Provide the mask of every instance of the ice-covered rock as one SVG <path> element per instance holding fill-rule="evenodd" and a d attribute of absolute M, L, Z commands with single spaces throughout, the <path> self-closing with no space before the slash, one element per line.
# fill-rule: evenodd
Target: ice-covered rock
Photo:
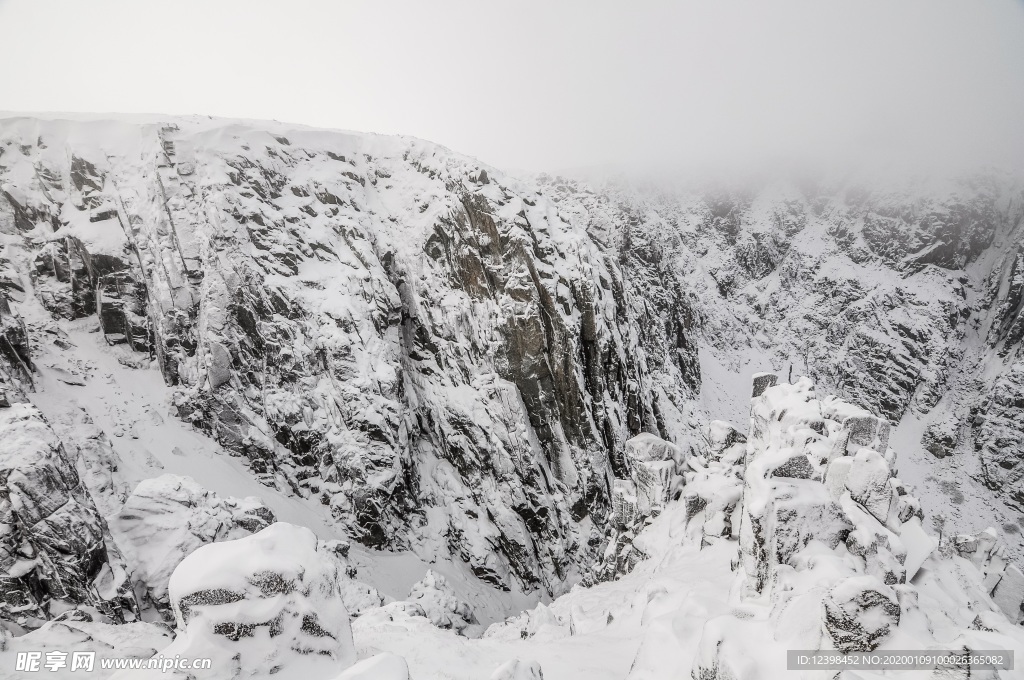
<path fill-rule="evenodd" d="M 734 464 L 739 462 L 745 449 L 746 435 L 739 431 L 731 424 L 725 421 L 715 420 L 709 424 L 707 434 L 707 456 L 709 460 L 714 461 L 722 460 L 730 464 Z"/>
<path fill-rule="evenodd" d="M 625 442 L 624 460 L 626 471 L 636 490 L 637 512 L 642 515 L 648 515 L 657 508 L 678 495 L 686 462 L 691 454 L 689 450 L 666 441 L 650 433 L 642 433 Z"/>
<path fill-rule="evenodd" d="M 424 578 L 412 586 L 408 601 L 421 607 L 425 615 L 436 626 L 443 629 L 450 629 L 462 634 L 468 626 L 476 624 L 476 618 L 468 604 L 460 600 L 451 586 L 443 576 L 432 570 L 428 570 Z"/>
<path fill-rule="evenodd" d="M 139 483 L 123 506 L 109 521 L 111 531 L 128 562 L 136 590 L 170 617 L 170 606 L 167 588 L 171 575 L 184 558 L 207 543 L 241 538 L 264 529 L 275 522 L 274 514 L 257 498 L 223 498 L 205 489 L 191 478 L 168 474 Z"/>
<path fill-rule="evenodd" d="M 166 656 L 212 657 L 215 672 L 241 678 L 270 676 L 288 665 L 298 663 L 304 668 L 344 669 L 356 661 L 348 613 L 342 600 L 339 583 L 343 578 L 339 561 L 319 544 L 316 537 L 309 529 L 279 522 L 242 539 L 205 544 L 183 560 L 170 578 L 169 595 L 179 634 L 173 644 L 161 652 Z"/>
<path fill-rule="evenodd" d="M 952 454 L 958 443 L 958 428 L 956 423 L 950 420 L 946 420 L 927 425 L 921 440 L 922 446 L 929 452 L 937 458 L 943 458 Z"/>
<path fill-rule="evenodd" d="M 884 523 L 888 520 L 894 494 L 889 483 L 891 472 L 886 462 L 879 453 L 868 449 L 862 449 L 853 455 L 848 475 L 846 477 L 846 487 L 852 499 L 861 505 L 880 522 Z"/>

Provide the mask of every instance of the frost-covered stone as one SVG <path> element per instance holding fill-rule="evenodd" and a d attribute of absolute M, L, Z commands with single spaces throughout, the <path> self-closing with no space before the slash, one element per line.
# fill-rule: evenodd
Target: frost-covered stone
<path fill-rule="evenodd" d="M 943 458 L 952 454 L 958 443 L 958 428 L 956 423 L 950 420 L 929 424 L 925 429 L 921 442 L 924 448 L 937 458 Z"/>
<path fill-rule="evenodd" d="M 860 504 L 880 522 L 885 523 L 888 519 L 894 495 L 889 482 L 891 475 L 889 467 L 880 454 L 869 449 L 862 449 L 854 455 L 846 481 L 846 486 L 854 500 Z"/>
<path fill-rule="evenodd" d="M 762 395 L 765 390 L 777 384 L 778 379 L 776 375 L 769 373 L 760 373 L 753 376 L 753 385 L 751 394 L 751 398 L 756 398 Z"/>
<path fill-rule="evenodd" d="M 737 528 L 734 524 L 734 517 L 742 494 L 743 484 L 739 476 L 733 472 L 714 468 L 711 468 L 689 474 L 681 502 L 685 504 L 688 523 L 699 522 L 703 541 L 707 541 L 713 538 L 730 537 Z"/>
<path fill-rule="evenodd" d="M 838 650 L 845 652 L 858 651 L 862 652 L 873 651 L 885 638 L 891 634 L 900 621 L 901 608 L 894 592 L 871 575 L 844 579 L 831 588 L 823 602 L 825 617 L 825 629 Z"/>
<path fill-rule="evenodd" d="M 110 520 L 111 531 L 130 565 L 136 590 L 170 617 L 167 587 L 171 576 L 181 561 L 201 546 L 211 542 L 239 539 L 264 529 L 276 521 L 273 513 L 257 498 L 223 498 L 205 489 L 191 478 L 168 474 L 140 482 L 122 508 Z"/>
<path fill-rule="evenodd" d="M 736 464 L 741 458 L 745 450 L 746 436 L 729 423 L 721 420 L 716 420 L 709 423 L 707 435 L 707 458 L 712 461 L 723 461 L 729 464 Z"/>
<path fill-rule="evenodd" d="M 844 428 L 849 431 L 849 444 L 858 447 L 866 447 L 884 453 L 888 445 L 890 425 L 887 421 L 869 415 L 863 416 L 850 416 L 843 423 Z"/>
<path fill-rule="evenodd" d="M 458 598 L 454 590 L 443 576 L 429 569 L 423 579 L 413 585 L 408 598 L 410 602 L 421 607 L 425 615 L 436 626 L 443 629 L 450 629 L 462 634 L 468 626 L 476 624 L 476 619 L 469 605 Z"/>
<path fill-rule="evenodd" d="M 179 635 L 163 654 L 213 658 L 216 672 L 225 673 L 230 669 L 234 677 L 265 676 L 302 658 L 304 667 L 344 668 L 356 661 L 348 613 L 341 598 L 341 565 L 331 553 L 319 545 L 316 537 L 309 529 L 279 522 L 255 534 L 240 539 L 203 545 L 183 560 L 170 578 L 169 595 Z"/>
<path fill-rule="evenodd" d="M 637 512 L 642 515 L 649 515 L 655 508 L 659 508 L 676 495 L 682 483 L 682 475 L 689 452 L 650 433 L 642 433 L 626 441 L 624 459 L 627 473 L 635 488 L 637 501 Z"/>

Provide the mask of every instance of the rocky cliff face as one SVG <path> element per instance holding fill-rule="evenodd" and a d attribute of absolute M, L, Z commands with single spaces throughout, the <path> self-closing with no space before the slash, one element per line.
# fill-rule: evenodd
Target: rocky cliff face
<path fill-rule="evenodd" d="M 94 503 L 57 436 L 36 408 L 20 400 L 0 407 L 0 587 L 0 631 L 24 632 L 76 607 L 99 619 L 117 623 L 135 620 L 140 613 L 122 557 Z"/>
<path fill-rule="evenodd" d="M 1011 503 L 1020 502 L 1016 468 L 1024 449 L 1022 431 L 1020 195 L 1009 179 L 989 176 L 947 184 L 876 188 L 849 183 L 660 192 L 542 177 L 523 181 L 422 141 L 197 119 L 148 124 L 8 119 L 0 122 L 0 351 L 5 391 L 32 390 L 35 336 L 60 339 L 61 323 L 93 324 L 109 344 L 134 353 L 133 366 L 153 360 L 175 392 L 175 414 L 241 458 L 264 485 L 321 503 L 367 546 L 454 555 L 494 587 L 559 590 L 597 561 L 613 577 L 632 530 L 612 515 L 613 496 L 637 475 L 626 442 L 645 433 L 669 441 L 688 456 L 719 412 L 706 396 L 749 367 L 803 374 L 892 423 L 923 418 L 927 451 L 978 457 L 980 478 Z M 116 511 L 128 494 L 93 464 L 86 479 L 107 513 Z M 731 517 L 724 506 L 707 532 L 721 534 Z M 82 451 L 105 449 L 100 431 Z"/>
<path fill-rule="evenodd" d="M 669 437 L 687 417 L 700 383 L 692 314 L 682 288 L 662 285 L 652 297 L 630 278 L 633 265 L 606 251 L 540 191 L 432 145 L 412 140 L 301 131 L 279 134 L 237 125 L 186 120 L 170 125 L 82 124 L 13 120 L 4 122 L 0 169 L 4 198 L 0 216 L 7 258 L 16 261 L 9 286 L 35 296 L 55 319 L 95 318 L 106 340 L 156 359 L 167 381 L 177 387 L 177 414 L 245 460 L 263 483 L 322 501 L 367 546 L 396 548 L 419 544 L 466 559 L 478 576 L 494 585 L 557 588 L 597 546 L 590 528 L 603 526 L 609 507 L 609 483 L 627 438 L 647 430 Z M 10 365 L 29 364 L 32 355 L 16 331 Z"/>

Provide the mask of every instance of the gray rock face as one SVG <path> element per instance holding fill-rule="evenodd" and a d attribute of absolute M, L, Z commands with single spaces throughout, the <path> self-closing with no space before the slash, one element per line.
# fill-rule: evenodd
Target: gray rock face
<path fill-rule="evenodd" d="M 1024 468 L 1020 465 L 1024 454 L 1024 429 L 1021 425 L 1024 417 L 1024 363 L 1016 361 L 996 380 L 976 416 L 974 421 L 979 424 L 974 429 L 974 447 L 981 457 L 985 479 L 989 486 L 1004 491 L 1016 508 L 1024 507 Z"/>
<path fill-rule="evenodd" d="M 55 317 L 96 316 L 106 340 L 156 357 L 167 381 L 178 387 L 177 413 L 246 461 L 263 483 L 322 500 L 362 543 L 376 547 L 413 547 L 440 534 L 443 548 L 466 560 L 479 577 L 497 586 L 553 587 L 595 549 L 574 528 L 585 516 L 602 526 L 610 510 L 607 479 L 623 466 L 624 441 L 646 430 L 670 438 L 670 424 L 685 420 L 700 380 L 689 299 L 657 259 L 639 248 L 620 258 L 606 252 L 543 193 L 433 145 L 407 140 L 296 131 L 284 135 L 191 120 L 163 126 L 83 126 L 81 130 L 107 153 L 76 149 L 59 159 L 46 150 L 68 145 L 62 134 L 32 120 L 10 120 L 0 134 L 5 154 L 0 220 L 13 235 L 41 228 L 60 235 L 35 253 L 31 274 L 37 295 Z M 448 525 L 418 533 L 428 510 Z"/>
<path fill-rule="evenodd" d="M 35 407 L 26 403 L 15 403 L 0 411 L 0 523 L 3 529 L 0 539 L 0 621 L 16 630 L 35 628 L 68 608 L 81 608 L 95 615 L 117 622 L 134 620 L 139 613 L 123 561 L 110 537 L 107 527 L 55 434 Z"/>
<path fill-rule="evenodd" d="M 772 187 L 654 197 L 611 185 L 586 205 L 595 223 L 601 200 L 617 201 L 623 214 L 643 215 L 629 230 L 654 233 L 646 245 L 657 257 L 677 263 L 682 286 L 693 293 L 705 343 L 723 350 L 757 345 L 771 356 L 778 381 L 792 368 L 874 413 L 896 423 L 910 407 L 926 413 L 937 403 L 964 353 L 963 338 L 973 311 L 969 303 L 971 280 L 963 272 L 991 248 L 1006 248 L 1002 239 L 1020 217 L 1003 202 L 1006 189 L 997 178 L 975 177 L 954 186 L 911 185 L 881 188 L 808 184 L 797 189 Z M 571 191 L 564 192 L 566 205 L 578 199 Z"/>

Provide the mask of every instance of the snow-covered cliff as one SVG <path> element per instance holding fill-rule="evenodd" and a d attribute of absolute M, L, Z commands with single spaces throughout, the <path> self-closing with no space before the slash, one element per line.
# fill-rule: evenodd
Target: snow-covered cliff
<path fill-rule="evenodd" d="M 161 639 L 151 626 L 172 615 L 174 566 L 208 543 L 242 538 L 276 520 L 311 527 L 322 540 L 348 537 L 354 546 L 315 549 L 348 562 L 347 579 L 324 581 L 369 628 L 424 618 L 465 634 L 575 586 L 621 579 L 662 551 L 648 538 L 678 512 L 697 530 L 697 548 L 740 537 L 747 584 L 758 594 L 809 539 L 793 524 L 799 548 L 770 556 L 747 531 L 766 510 L 739 503 L 761 487 L 749 474 L 810 480 L 838 535 L 858 527 L 828 484 L 828 457 L 764 468 L 751 451 L 773 447 L 764 430 L 731 427 L 749 416 L 749 375 L 771 369 L 787 385 L 802 375 L 853 405 L 804 426 L 829 439 L 852 413 L 873 424 L 875 457 L 843 449 L 866 478 L 896 474 L 920 503 L 891 511 L 964 535 L 997 526 L 1004 558 L 1022 557 L 1020 460 L 1024 452 L 1024 275 L 1021 189 L 1014 179 L 991 173 L 950 181 L 765 183 L 701 188 L 512 176 L 422 140 L 198 118 L 139 121 L 0 119 L 0 451 L 4 452 L 6 604 L 2 615 L 22 633 L 83 605 L 104 623 L 130 621 L 139 640 Z M 850 548 L 885 587 L 904 582 L 909 554 L 891 540 L 884 554 L 861 542 Z M 388 566 L 392 550 L 409 564 L 438 563 L 446 574 Z M 529 638 L 553 620 L 542 612 L 515 630 Z M 51 541 L 35 516 L 69 527 Z M 78 500 L 56 510 L 44 499 L 54 492 Z M 40 445 L 15 447 L 29 423 Z M 852 497 L 879 523 L 875 499 Z"/>

